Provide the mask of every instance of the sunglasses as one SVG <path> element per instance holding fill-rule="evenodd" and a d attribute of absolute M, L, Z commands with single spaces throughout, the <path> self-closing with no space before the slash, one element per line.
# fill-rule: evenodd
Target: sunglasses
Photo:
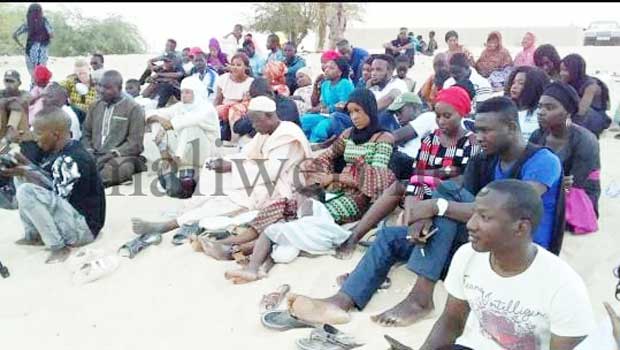
<path fill-rule="evenodd" d="M 5 79 L 4 82 L 7 83 L 15 83 L 18 81 L 10 79 Z"/>

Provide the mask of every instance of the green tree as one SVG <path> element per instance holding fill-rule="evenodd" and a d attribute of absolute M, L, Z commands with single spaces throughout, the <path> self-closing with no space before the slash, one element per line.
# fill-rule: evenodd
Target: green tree
<path fill-rule="evenodd" d="M 114 15 L 102 20 L 85 17 L 77 10 L 70 10 L 66 8 L 60 11 L 43 10 L 54 29 L 54 37 L 51 42 L 50 49 L 50 56 L 72 56 L 85 55 L 96 52 L 104 54 L 121 54 L 144 53 L 146 49 L 146 44 L 136 26 L 126 21 L 119 15 Z M 0 54 L 24 54 L 12 39 L 12 35 L 16 28 L 25 21 L 26 7 L 0 4 Z M 19 40 L 24 44 L 26 39 L 23 35 Z"/>
<path fill-rule="evenodd" d="M 311 31 L 319 33 L 318 38 L 320 49 L 322 49 L 326 34 L 326 29 L 327 17 L 335 3 L 298 2 L 300 3 L 261 3 L 254 6 L 254 12 L 249 27 L 260 32 L 284 32 L 289 40 L 298 46 L 302 41 Z M 351 21 L 361 21 L 363 14 L 363 6 L 356 4 L 347 4 L 344 5 L 346 17 Z"/>

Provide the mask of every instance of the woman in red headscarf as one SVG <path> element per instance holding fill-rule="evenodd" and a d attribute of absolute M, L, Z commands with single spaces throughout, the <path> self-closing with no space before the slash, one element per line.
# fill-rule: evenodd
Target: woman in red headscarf
<path fill-rule="evenodd" d="M 46 66 L 42 65 L 38 65 L 34 68 L 33 75 L 34 85 L 30 92 L 32 98 L 30 102 L 29 110 L 28 114 L 29 118 L 29 124 L 33 125 L 35 115 L 43 108 L 43 102 L 42 98 L 44 90 L 48 86 L 52 76 L 51 72 Z"/>
<path fill-rule="evenodd" d="M 325 78 L 324 74 L 327 62 L 337 60 L 335 59 L 339 58 L 343 56 L 337 51 L 333 50 L 328 50 L 323 53 L 320 59 L 321 65 L 321 70 L 323 73 L 319 75 L 316 79 L 314 83 L 314 87 L 313 92 L 311 99 L 313 110 L 312 108 L 311 112 L 320 112 L 320 97 L 321 91 L 320 87 Z"/>
<path fill-rule="evenodd" d="M 471 100 L 467 91 L 461 87 L 457 85 L 439 91 L 435 99 L 434 111 L 438 128 L 422 140 L 420 149 L 411 169 L 411 178 L 407 186 L 398 181 L 394 182 L 374 203 L 354 228 L 351 238 L 340 248 L 341 254 L 346 255 L 353 250 L 359 240 L 363 237 L 384 218 L 382 213 L 390 213 L 398 207 L 404 201 L 419 200 L 431 198 L 432 191 L 443 181 L 449 180 L 464 173 L 468 160 L 479 151 L 479 147 L 475 142 L 475 134 L 463 127 L 462 119 L 471 112 Z"/>
<path fill-rule="evenodd" d="M 287 70 L 287 67 L 285 63 L 280 61 L 271 61 L 266 64 L 264 68 L 263 73 L 264 78 L 268 81 L 272 88 L 277 93 L 282 96 L 290 96 L 290 91 L 287 85 L 286 86 L 285 74 Z"/>

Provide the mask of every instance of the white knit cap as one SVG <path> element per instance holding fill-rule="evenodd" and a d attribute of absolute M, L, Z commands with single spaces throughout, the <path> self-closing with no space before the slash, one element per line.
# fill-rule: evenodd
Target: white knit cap
<path fill-rule="evenodd" d="M 268 113 L 276 111 L 276 106 L 275 101 L 268 97 L 264 96 L 259 96 L 252 99 L 251 100 L 248 106 L 248 111 L 266 112 Z"/>

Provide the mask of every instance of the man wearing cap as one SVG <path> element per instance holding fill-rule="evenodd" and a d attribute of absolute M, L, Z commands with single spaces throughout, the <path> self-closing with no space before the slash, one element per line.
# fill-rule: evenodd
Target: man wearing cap
<path fill-rule="evenodd" d="M 207 60 L 206 55 L 200 48 L 196 47 L 190 49 L 190 56 L 192 59 L 193 66 L 189 73 L 185 77 L 193 76 L 198 78 L 203 84 L 206 88 L 209 99 L 212 103 L 215 97 L 216 84 L 218 76 L 217 71 L 207 64 Z"/>
<path fill-rule="evenodd" d="M 207 161 L 200 175 L 197 191 L 191 199 L 193 209 L 171 221 L 158 223 L 146 222 L 139 219 L 133 219 L 133 228 L 135 233 L 156 232 L 165 233 L 181 226 L 197 223 L 202 219 L 216 215 L 224 215 L 232 210 L 236 212 L 250 210 L 258 210 L 278 200 L 285 198 L 293 199 L 293 189 L 304 184 L 305 180 L 298 169 L 298 165 L 305 159 L 312 157 L 310 145 L 301 128 L 294 123 L 280 120 L 276 113 L 276 105 L 273 99 L 265 96 L 258 96 L 249 101 L 248 115 L 257 134 L 238 154 L 228 156 L 226 160 L 220 158 Z"/>
<path fill-rule="evenodd" d="M 150 79 L 151 84 L 145 89 L 142 95 L 147 98 L 154 98 L 158 95 L 158 103 L 157 108 L 161 108 L 166 106 L 172 96 L 173 96 L 178 100 L 180 100 L 180 82 L 185 74 L 182 66 L 175 63 L 177 59 L 176 54 L 169 52 L 162 57 L 163 65 L 154 67 Z"/>
<path fill-rule="evenodd" d="M 102 178 L 104 186 L 108 187 L 117 185 L 132 179 L 132 175 L 146 170 L 145 160 L 141 155 L 144 149 L 143 143 L 145 127 L 145 118 L 143 109 L 136 102 L 122 94 L 122 77 L 118 71 L 109 70 L 104 73 L 101 81 L 102 97 L 90 106 L 83 127 L 83 136 L 81 141 L 83 145 L 95 158 L 97 162 L 97 166 Z"/>
<path fill-rule="evenodd" d="M 31 135 L 29 130 L 28 117 L 28 108 L 31 95 L 27 92 L 19 89 L 21 84 L 20 75 L 16 70 L 7 70 L 4 75 L 4 83 L 5 89 L 0 90 L 0 153 L 2 153 L 3 144 L 5 141 L 18 143 L 26 139 L 31 139 Z"/>
<path fill-rule="evenodd" d="M 156 63 L 164 60 L 164 57 L 170 54 L 174 55 L 175 66 L 182 68 L 182 60 L 181 55 L 176 49 L 177 44 L 175 39 L 168 39 L 166 43 L 164 52 L 161 55 L 148 60 L 146 69 L 139 80 L 141 85 L 145 84 L 147 78 L 151 76 L 153 69 L 157 67 Z"/>
<path fill-rule="evenodd" d="M 392 162 L 408 164 L 410 168 L 419 151 L 422 139 L 428 135 L 437 128 L 436 120 L 436 116 L 434 112 L 429 112 L 421 113 L 423 104 L 420 98 L 415 94 L 411 92 L 406 92 L 397 98 L 387 109 L 394 114 L 400 127 L 392 132 L 395 138 L 395 142 L 398 146 L 398 152 L 394 153 L 393 158 L 397 158 Z M 405 164 L 401 167 L 407 167 Z"/>

